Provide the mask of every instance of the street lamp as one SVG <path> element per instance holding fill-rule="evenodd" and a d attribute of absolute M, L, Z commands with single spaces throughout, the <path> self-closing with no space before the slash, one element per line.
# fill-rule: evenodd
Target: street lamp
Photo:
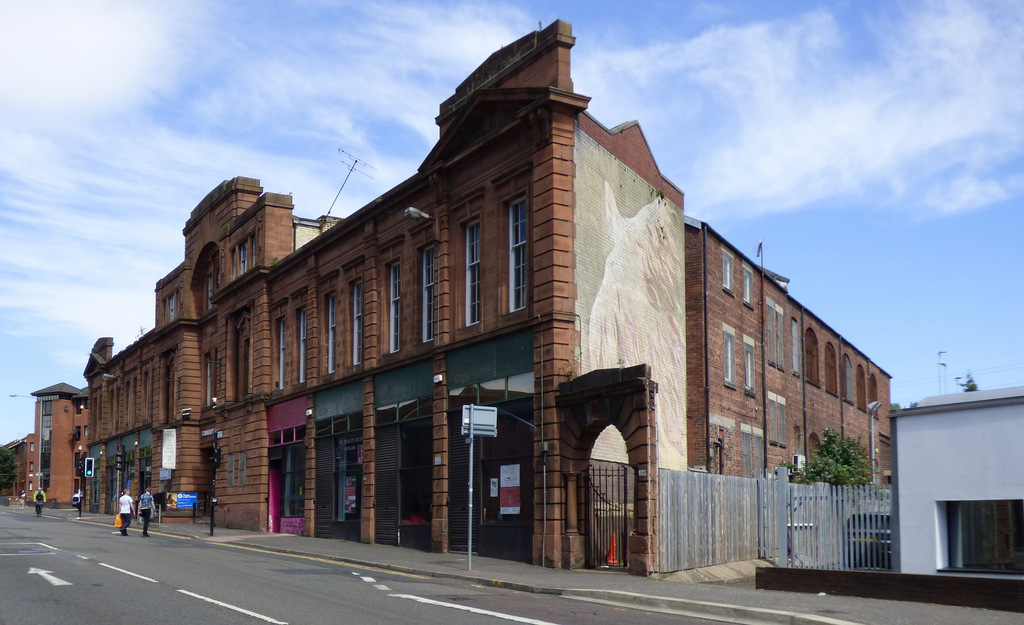
<path fill-rule="evenodd" d="M 874 422 L 878 412 L 883 404 L 875 400 L 868 405 L 869 413 L 869 442 L 870 446 L 869 453 L 871 465 L 872 477 L 872 483 L 877 485 L 877 478 L 875 466 L 875 451 L 876 447 L 875 438 L 875 431 Z"/>

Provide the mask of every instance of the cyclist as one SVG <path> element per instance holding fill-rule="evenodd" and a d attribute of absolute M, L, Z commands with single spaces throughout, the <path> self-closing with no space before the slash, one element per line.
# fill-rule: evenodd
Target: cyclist
<path fill-rule="evenodd" d="M 40 488 L 36 491 L 34 499 L 35 501 L 35 509 L 37 517 L 41 516 L 42 509 L 44 504 L 46 500 L 46 495 L 44 490 Z"/>

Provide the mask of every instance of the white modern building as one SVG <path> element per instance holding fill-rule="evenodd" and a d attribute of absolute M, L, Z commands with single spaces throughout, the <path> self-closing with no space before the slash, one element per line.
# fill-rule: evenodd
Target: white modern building
<path fill-rule="evenodd" d="M 1024 390 L 1024 386 L 924 398 L 916 407 L 890 413 L 896 503 L 894 517 L 896 560 L 902 573 L 973 575 L 1024 578 Z"/>

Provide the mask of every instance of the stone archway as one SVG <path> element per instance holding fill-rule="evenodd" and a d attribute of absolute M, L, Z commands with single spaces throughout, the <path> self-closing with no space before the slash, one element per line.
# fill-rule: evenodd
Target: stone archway
<path fill-rule="evenodd" d="M 594 443 L 601 431 L 609 425 L 616 427 L 626 442 L 628 462 L 635 475 L 635 516 L 632 532 L 629 537 L 627 569 L 633 574 L 646 576 L 658 572 L 657 525 L 657 435 L 655 405 L 656 384 L 650 377 L 650 366 L 638 365 L 634 367 L 596 370 L 560 385 L 555 400 L 559 415 L 559 432 L 558 469 L 562 476 L 564 510 L 562 542 L 560 564 L 562 568 L 581 568 L 584 564 L 584 538 L 580 533 L 580 525 L 583 483 L 581 477 L 588 468 Z"/>

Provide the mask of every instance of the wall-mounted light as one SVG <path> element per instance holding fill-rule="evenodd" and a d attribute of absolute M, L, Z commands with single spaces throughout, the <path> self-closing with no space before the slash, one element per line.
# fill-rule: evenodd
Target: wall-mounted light
<path fill-rule="evenodd" d="M 180 413 L 183 420 L 189 420 L 191 413 L 191 409 L 189 408 L 183 408 Z"/>
<path fill-rule="evenodd" d="M 305 412 L 305 414 L 308 418 L 308 416 L 312 416 L 314 411 L 311 409 L 307 409 Z"/>
<path fill-rule="evenodd" d="M 404 214 L 407 217 L 415 219 L 433 219 L 432 216 L 419 209 L 410 206 L 405 209 Z"/>
<path fill-rule="evenodd" d="M 112 380 L 116 380 L 117 376 L 107 373 L 103 373 L 102 376 L 103 379 Z"/>

